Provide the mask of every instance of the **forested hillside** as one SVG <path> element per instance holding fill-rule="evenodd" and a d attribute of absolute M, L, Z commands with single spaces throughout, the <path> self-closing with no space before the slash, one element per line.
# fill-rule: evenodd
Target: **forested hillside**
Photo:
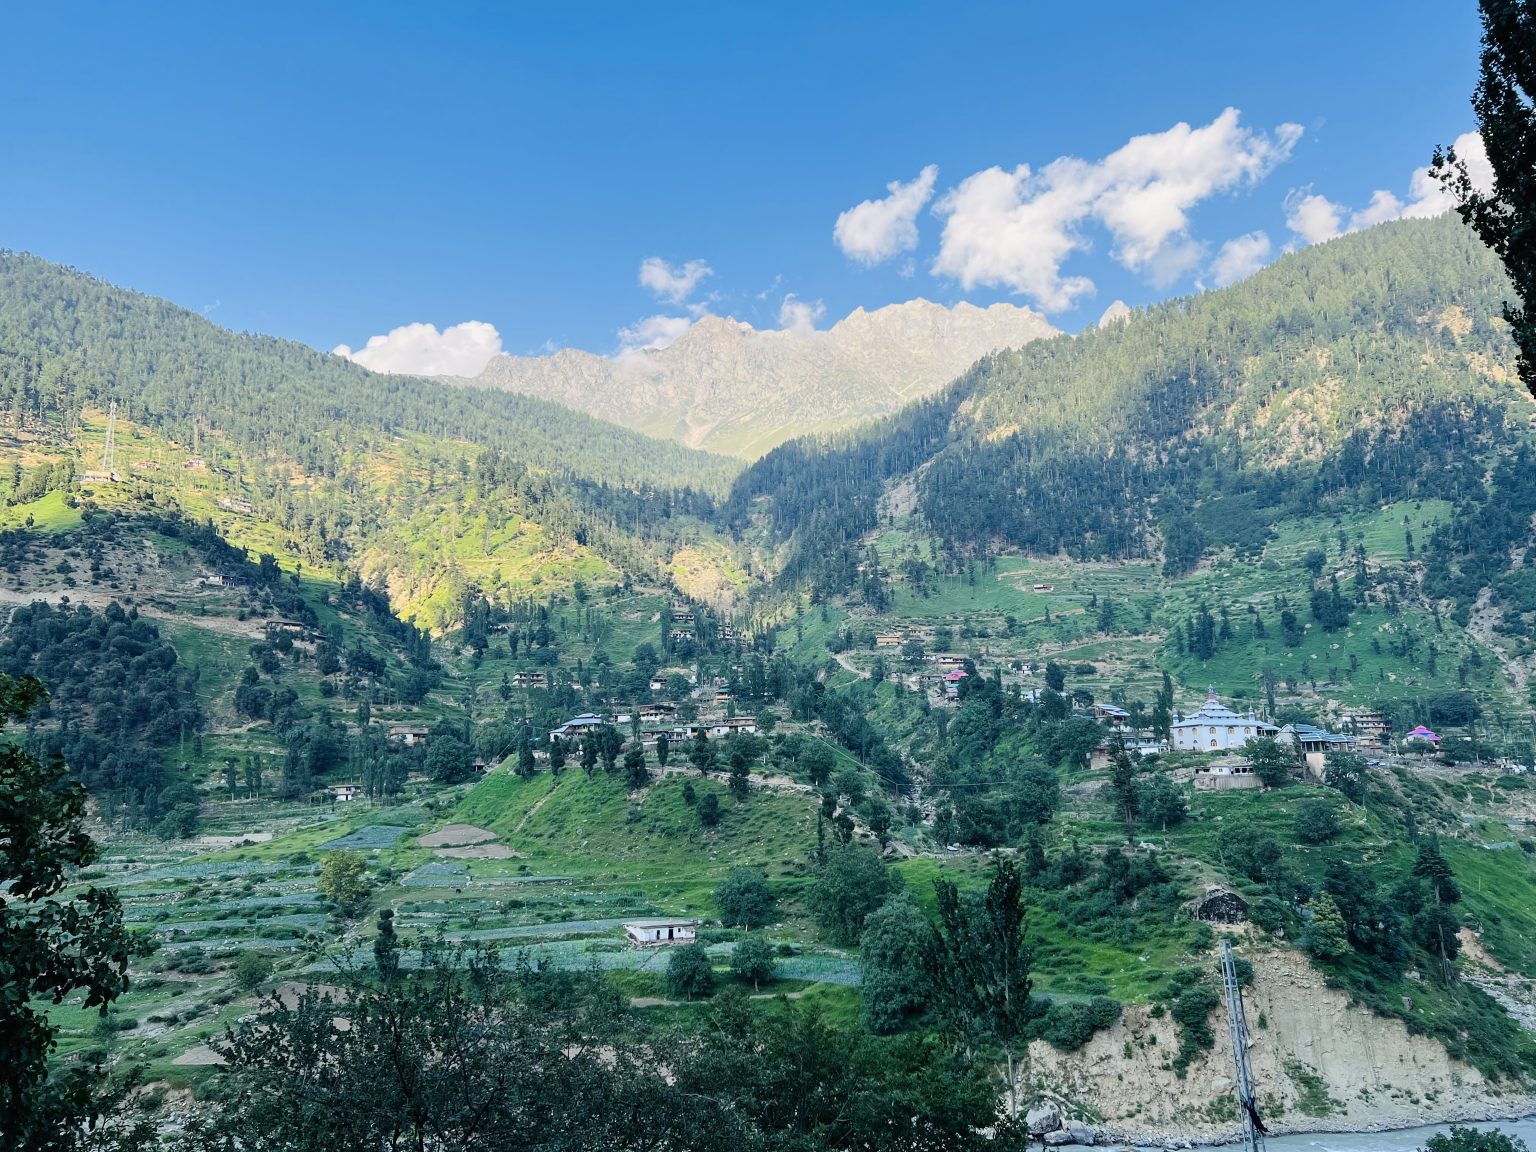
<path fill-rule="evenodd" d="M 1463 504 L 1481 502 L 1486 454 L 1514 447 L 1530 421 L 1530 404 L 1513 377 L 1511 347 L 1498 312 L 1509 287 L 1496 260 L 1469 231 L 1448 217 L 1395 223 L 1295 253 L 1236 286 L 1157 306 L 1102 329 L 1041 342 L 985 360 L 940 396 L 862 434 L 835 441 L 791 443 L 766 457 L 738 480 L 725 512 L 738 534 L 759 526 L 773 545 L 790 544 L 782 568 L 795 577 L 814 571 L 825 588 L 850 588 L 860 561 L 859 541 L 875 524 L 876 502 L 892 483 L 911 477 L 917 512 L 942 543 L 947 566 L 1009 548 L 1086 560 L 1156 558 L 1174 575 L 1189 571 L 1208 551 L 1249 546 L 1286 514 L 1431 496 Z"/>
<path fill-rule="evenodd" d="M 414 377 L 379 375 L 295 343 L 223 330 L 197 314 L 26 255 L 0 252 L 0 409 L 9 438 L 10 505 L 70 489 L 80 474 L 103 468 L 105 410 L 115 401 L 121 414 L 117 479 L 139 490 L 166 487 L 172 469 L 203 479 L 201 497 L 280 534 L 285 551 L 314 568 L 340 573 L 361 568 L 394 586 L 407 610 L 433 596 L 453 602 L 465 583 L 459 552 L 503 563 L 471 577 L 477 584 L 523 588 L 545 570 L 566 584 L 593 566 L 658 571 L 686 531 L 678 525 L 707 516 L 737 465 L 527 397 L 459 388 Z M 474 549 L 457 547 L 472 534 Z"/>

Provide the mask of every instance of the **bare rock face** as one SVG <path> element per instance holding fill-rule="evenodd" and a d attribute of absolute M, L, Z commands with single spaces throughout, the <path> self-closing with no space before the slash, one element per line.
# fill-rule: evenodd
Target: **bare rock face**
<path fill-rule="evenodd" d="M 1059 334 L 1038 312 L 1004 303 L 983 308 L 962 302 L 951 308 L 919 299 L 873 311 L 856 310 L 829 330 L 760 330 L 729 318 L 705 316 L 665 349 L 641 349 L 610 358 L 572 349 L 541 357 L 496 356 L 470 385 L 513 391 L 550 400 L 657 437 L 753 460 L 795 435 L 838 430 L 894 411 L 945 386 L 985 355 Z"/>
<path fill-rule="evenodd" d="M 1409 1033 L 1401 1021 L 1378 1017 L 1326 983 L 1301 952 L 1252 943 L 1244 953 L 1254 966 L 1254 982 L 1244 994 L 1251 1038 L 1248 1056 L 1272 1132 L 1368 1130 L 1527 1114 L 1532 1102 L 1519 1085 L 1490 1083 L 1475 1068 L 1453 1059 L 1436 1039 Z M 1168 1061 L 1180 1042 L 1170 1016 L 1153 1017 L 1145 1006 L 1129 1006 L 1120 1020 L 1073 1053 L 1061 1053 L 1042 1040 L 1031 1044 L 1030 1065 L 1035 1084 L 1091 1109 L 1101 1120 L 1099 1137 L 1171 1145 L 1177 1140 L 1231 1140 L 1237 1126 L 1225 1008 L 1216 1008 L 1209 1022 L 1218 1040 L 1179 1078 Z"/>

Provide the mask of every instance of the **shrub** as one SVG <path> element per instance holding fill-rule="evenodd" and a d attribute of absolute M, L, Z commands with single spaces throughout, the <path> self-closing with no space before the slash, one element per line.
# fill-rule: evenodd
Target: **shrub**
<path fill-rule="evenodd" d="M 1061 1051 L 1074 1051 L 1083 1046 L 1098 1031 L 1114 1024 L 1121 1016 L 1122 1006 L 1118 1001 L 1105 997 L 1095 997 L 1087 1001 L 1068 1004 L 1053 1002 L 1040 1019 L 1037 1026 L 1039 1035 Z"/>

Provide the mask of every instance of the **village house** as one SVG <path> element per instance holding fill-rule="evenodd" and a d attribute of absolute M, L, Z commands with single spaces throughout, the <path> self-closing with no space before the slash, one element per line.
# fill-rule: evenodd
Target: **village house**
<path fill-rule="evenodd" d="M 548 675 L 544 672 L 518 672 L 513 675 L 511 682 L 514 687 L 548 689 Z"/>
<path fill-rule="evenodd" d="M 680 943 L 693 943 L 696 939 L 698 922 L 694 920 L 645 919 L 626 923 L 623 928 L 631 946 L 640 947 L 663 946 Z"/>
<path fill-rule="evenodd" d="M 1357 739 L 1352 736 L 1330 733 L 1309 724 L 1286 724 L 1275 737 L 1277 743 L 1299 749 L 1310 773 L 1321 780 L 1323 772 L 1326 754 L 1332 751 L 1344 751 L 1353 749 Z"/>
<path fill-rule="evenodd" d="M 734 733 L 755 734 L 757 730 L 755 716 L 735 716 L 715 721 L 710 727 L 709 734 L 715 737 L 725 737 Z"/>
<path fill-rule="evenodd" d="M 664 690 L 666 686 L 666 681 L 662 676 L 658 675 L 652 677 L 649 682 L 648 687 L 651 692 L 660 692 Z"/>
<path fill-rule="evenodd" d="M 674 704 L 663 702 L 641 705 L 638 711 L 639 720 L 643 724 L 670 724 L 675 720 L 676 708 Z"/>
<path fill-rule="evenodd" d="M 431 732 L 428 728 L 403 725 L 392 725 L 388 730 L 386 738 L 390 741 L 403 744 L 408 747 L 427 743 Z"/>
<path fill-rule="evenodd" d="M 1404 744 L 1416 744 L 1422 746 L 1437 746 L 1440 741 L 1440 737 L 1432 731 L 1422 725 L 1418 725 L 1404 736 Z"/>
<path fill-rule="evenodd" d="M 891 648 L 900 647 L 904 641 L 902 635 L 898 633 L 878 633 L 875 638 L 876 647 Z"/>
<path fill-rule="evenodd" d="M 944 690 L 947 698 L 958 698 L 960 683 L 966 678 L 967 674 L 962 668 L 954 668 L 944 676 Z"/>
<path fill-rule="evenodd" d="M 720 689 L 715 692 L 713 698 L 714 703 L 718 705 L 728 703 L 733 699 L 732 695 L 728 690 Z"/>
<path fill-rule="evenodd" d="M 934 653 L 929 655 L 928 660 L 941 668 L 960 668 L 965 664 L 968 658 L 966 655 L 957 653 Z"/>
<path fill-rule="evenodd" d="M 603 726 L 605 722 L 602 717 L 589 713 L 585 713 L 572 718 L 557 728 L 551 731 L 549 735 L 551 740 L 557 738 L 568 740 L 586 735 L 595 729 Z"/>
<path fill-rule="evenodd" d="M 332 799 L 337 802 L 349 802 L 360 798 L 364 795 L 362 785 L 352 784 L 333 785 L 329 790 Z"/>
<path fill-rule="evenodd" d="M 1354 734 L 1362 744 L 1381 746 L 1385 744 L 1390 728 L 1388 721 L 1379 711 L 1357 711 L 1344 713 L 1340 719 L 1341 728 Z"/>
<path fill-rule="evenodd" d="M 1102 703 L 1095 703 L 1093 710 L 1094 718 L 1112 729 L 1124 729 L 1129 724 L 1129 711 L 1112 704 Z"/>
<path fill-rule="evenodd" d="M 1246 715 L 1241 715 L 1222 705 L 1211 688 L 1205 703 L 1194 713 L 1187 717 L 1176 716 L 1176 722 L 1171 725 L 1173 747 L 1178 750 L 1201 751 L 1222 751 L 1243 748 L 1250 740 L 1263 736 L 1274 736 L 1279 728 L 1257 718 L 1251 708 Z"/>
<path fill-rule="evenodd" d="M 1054 584 L 1048 583 L 1034 583 L 1032 590 L 1037 593 L 1050 593 L 1054 592 Z"/>

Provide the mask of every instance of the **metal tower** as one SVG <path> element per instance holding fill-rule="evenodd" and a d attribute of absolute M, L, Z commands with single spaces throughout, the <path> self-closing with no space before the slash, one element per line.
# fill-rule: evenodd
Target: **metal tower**
<path fill-rule="evenodd" d="M 1246 1152 L 1265 1152 L 1267 1131 L 1259 1115 L 1252 1076 L 1247 1056 L 1248 1028 L 1230 940 L 1223 937 L 1221 944 L 1221 969 L 1226 1000 L 1236 1097 L 1243 1124 L 1243 1141 Z"/>
<path fill-rule="evenodd" d="M 103 464 L 103 471 L 109 480 L 115 482 L 118 478 L 115 466 L 115 428 L 118 406 L 115 400 L 110 403 L 106 431 Z"/>

